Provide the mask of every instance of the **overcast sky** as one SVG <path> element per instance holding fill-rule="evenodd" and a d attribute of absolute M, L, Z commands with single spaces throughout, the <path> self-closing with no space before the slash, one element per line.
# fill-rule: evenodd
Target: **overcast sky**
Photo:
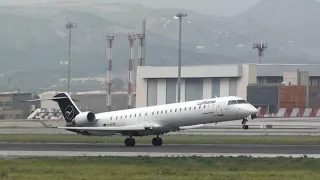
<path fill-rule="evenodd" d="M 183 8 L 193 10 L 205 14 L 217 15 L 222 16 L 232 16 L 238 13 L 240 13 L 253 6 L 263 0 L 0 0 L 0 5 L 16 5 L 45 3 L 58 2 L 92 2 L 90 3 L 99 2 L 106 2 L 110 1 L 117 2 L 131 2 L 131 3 L 135 2 L 140 3 L 149 7 L 156 8 Z"/>

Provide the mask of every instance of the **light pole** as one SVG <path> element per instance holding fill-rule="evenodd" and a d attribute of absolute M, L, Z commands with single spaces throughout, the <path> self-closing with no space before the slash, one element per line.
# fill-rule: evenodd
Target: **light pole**
<path fill-rule="evenodd" d="M 177 12 L 176 17 L 179 18 L 179 49 L 178 70 L 178 78 L 177 82 L 178 86 L 177 92 L 178 90 L 178 102 L 182 101 L 181 100 L 181 43 L 182 27 L 182 18 L 187 16 L 187 14 L 182 13 L 178 13 Z"/>
<path fill-rule="evenodd" d="M 75 23 L 76 24 L 68 22 L 66 25 L 66 29 L 69 30 L 69 49 L 68 56 L 69 54 L 68 63 L 68 70 L 67 85 L 68 90 L 67 88 L 68 95 L 69 94 L 70 88 L 70 67 L 71 51 L 71 32 L 73 31 L 71 31 L 74 27 L 75 29 L 77 24 Z"/>

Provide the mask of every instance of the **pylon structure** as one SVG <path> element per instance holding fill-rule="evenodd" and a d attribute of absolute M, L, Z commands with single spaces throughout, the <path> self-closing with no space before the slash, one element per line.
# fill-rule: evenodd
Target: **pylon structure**
<path fill-rule="evenodd" d="M 113 33 L 109 34 L 107 34 L 106 37 L 108 44 L 108 64 L 106 76 L 106 93 L 107 91 L 106 99 L 106 103 L 107 109 L 108 111 L 112 111 L 111 96 L 112 80 L 111 76 L 112 68 L 112 54 L 113 42 L 115 38 L 115 34 Z"/>
<path fill-rule="evenodd" d="M 138 32 L 137 37 L 139 40 L 139 45 L 140 43 L 139 50 L 139 57 L 138 66 L 144 66 L 144 53 L 145 49 L 144 46 L 144 42 L 145 34 L 141 33 L 139 33 Z"/>
<path fill-rule="evenodd" d="M 144 66 L 145 64 L 145 52 L 146 52 L 145 48 L 145 44 L 146 30 L 146 20 L 143 20 L 142 29 L 142 33 L 137 33 L 137 37 L 139 40 L 140 47 L 139 48 L 139 59 L 138 66 Z"/>
<path fill-rule="evenodd" d="M 132 94 L 133 86 L 133 72 L 132 74 L 133 66 L 133 62 L 132 64 L 133 59 L 134 47 L 134 43 L 136 39 L 136 33 L 131 33 L 127 34 L 124 34 L 128 36 L 130 50 L 129 53 L 130 54 L 128 64 L 129 65 L 128 72 L 128 109 L 134 108 L 133 107 L 133 92 Z"/>
<path fill-rule="evenodd" d="M 267 49 L 267 42 L 259 40 L 257 40 L 253 42 L 253 49 L 257 49 L 258 51 L 258 62 L 260 65 L 263 56 L 264 54 L 265 49 Z"/>

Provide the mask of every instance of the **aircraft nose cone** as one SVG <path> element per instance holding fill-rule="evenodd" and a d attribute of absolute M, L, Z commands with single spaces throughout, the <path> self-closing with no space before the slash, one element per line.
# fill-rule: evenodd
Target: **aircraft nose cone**
<path fill-rule="evenodd" d="M 246 105 L 246 106 L 241 108 L 241 110 L 245 115 L 250 116 L 251 115 L 255 115 L 253 116 L 257 115 L 258 111 L 254 106 L 250 105 Z"/>
<path fill-rule="evenodd" d="M 251 115 L 255 115 L 259 112 L 258 111 L 254 106 L 251 106 L 248 111 L 249 111 Z"/>

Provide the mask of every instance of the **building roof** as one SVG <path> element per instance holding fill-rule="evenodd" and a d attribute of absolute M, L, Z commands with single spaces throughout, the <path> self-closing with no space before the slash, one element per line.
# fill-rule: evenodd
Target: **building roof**
<path fill-rule="evenodd" d="M 301 71 L 308 71 L 310 76 L 320 76 L 320 64 L 280 64 L 275 63 L 271 64 L 257 64 L 257 76 L 267 76 L 271 77 L 278 76 L 283 76 L 283 72 L 293 72 L 298 70 Z M 230 74 L 230 77 L 234 75 L 230 72 L 234 72 L 235 70 L 234 68 L 243 64 L 216 64 L 212 65 L 207 65 L 183 66 L 184 70 L 182 73 L 182 77 L 184 72 L 192 77 L 197 72 L 201 77 L 205 77 L 209 76 L 214 77 L 218 77 L 217 73 L 222 71 L 224 76 L 227 74 Z M 176 77 L 176 72 L 171 76 L 169 70 L 174 69 L 178 69 L 174 66 L 143 66 L 144 71 L 148 70 L 148 67 L 150 72 L 147 72 L 148 78 L 154 78 L 158 74 L 157 71 L 164 72 L 164 68 L 166 73 L 161 73 L 163 77 L 167 77 L 172 76 Z M 145 75 L 143 74 L 140 76 L 142 77 Z M 253 63 L 246 63 L 249 64 L 255 64 Z M 156 77 L 159 78 L 161 77 Z"/>
<path fill-rule="evenodd" d="M 320 64 L 257 64 L 257 76 L 283 76 L 283 73 L 286 72 L 293 72 L 298 70 L 299 68 L 299 71 L 307 71 L 309 72 L 309 76 L 320 76 Z"/>

